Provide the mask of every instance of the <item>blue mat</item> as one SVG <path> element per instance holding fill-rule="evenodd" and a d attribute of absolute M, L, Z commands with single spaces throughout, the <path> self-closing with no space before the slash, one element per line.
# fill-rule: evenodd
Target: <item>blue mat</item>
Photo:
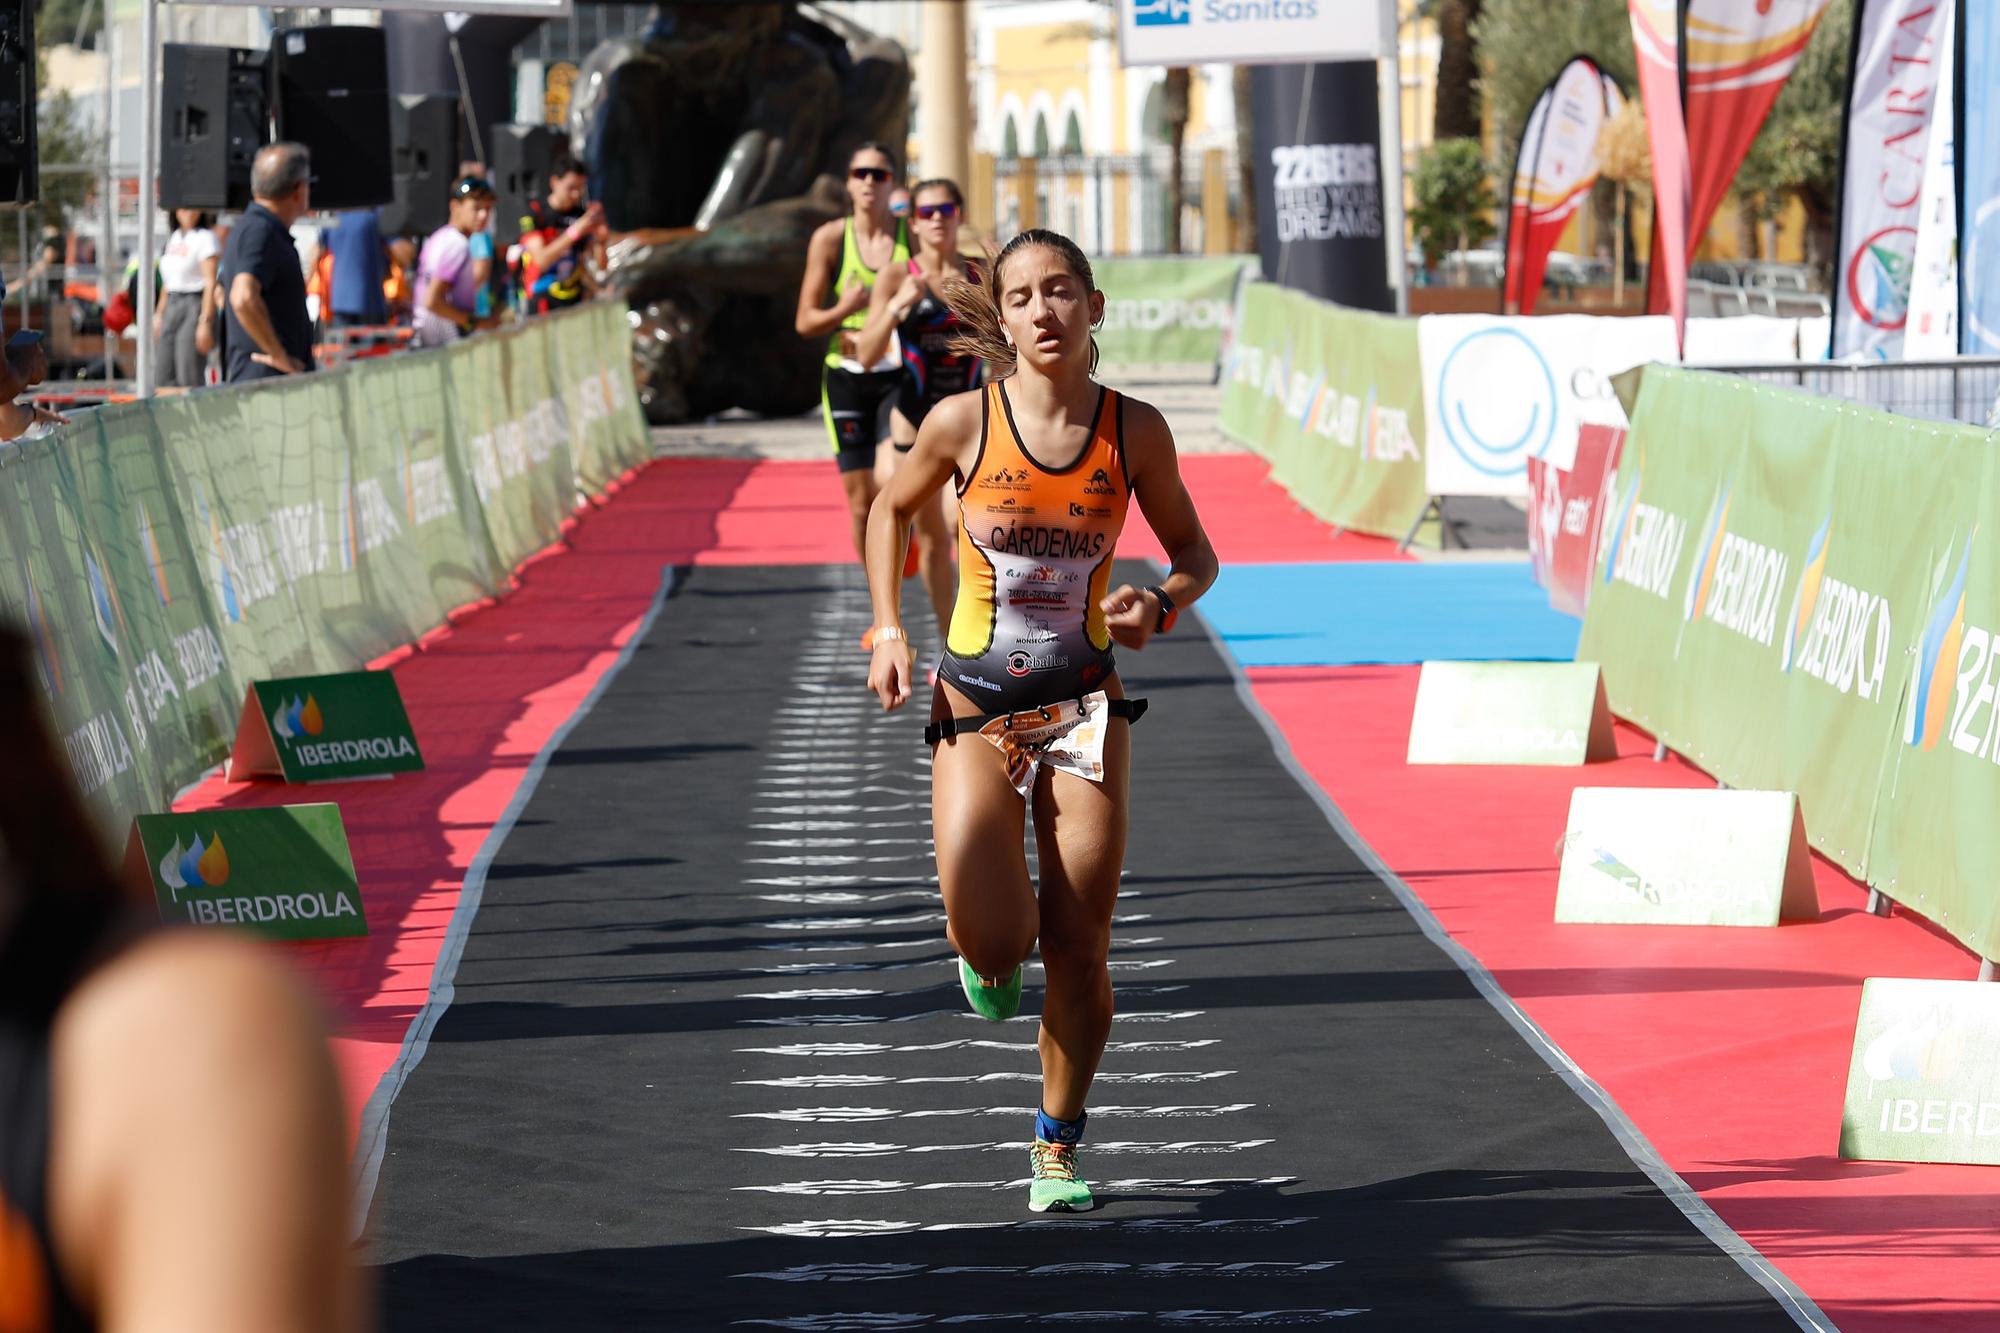
<path fill-rule="evenodd" d="M 1225 568 L 1214 589 L 1200 602 L 1200 609 L 1244 666 L 1338 665 L 1418 662 L 1429 659 L 1476 660 L 1571 660 L 1575 654 L 1581 622 L 1552 610 L 1527 561 L 1499 563 L 1444 562 L 1245 565 Z"/>

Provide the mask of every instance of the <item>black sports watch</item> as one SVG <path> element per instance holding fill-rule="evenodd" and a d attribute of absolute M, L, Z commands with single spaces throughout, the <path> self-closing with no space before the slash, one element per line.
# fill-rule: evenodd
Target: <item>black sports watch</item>
<path fill-rule="evenodd" d="M 1154 633 L 1165 633 L 1172 629 L 1177 619 L 1178 611 L 1176 605 L 1160 586 L 1154 585 L 1143 590 L 1155 596 L 1159 604 L 1159 612 L 1154 629 Z"/>

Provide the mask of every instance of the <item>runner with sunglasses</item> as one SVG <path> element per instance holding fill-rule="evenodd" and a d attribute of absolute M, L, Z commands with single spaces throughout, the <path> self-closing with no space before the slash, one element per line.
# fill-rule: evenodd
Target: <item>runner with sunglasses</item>
<path fill-rule="evenodd" d="M 963 195 L 956 183 L 945 178 L 921 181 L 911 190 L 919 254 L 904 265 L 884 271 L 875 285 L 865 325 L 856 340 L 861 361 L 873 363 L 900 341 L 904 369 L 891 422 L 891 439 L 900 462 L 914 446 L 920 425 L 936 402 L 978 386 L 981 363 L 977 356 L 951 346 L 964 329 L 944 297 L 947 284 L 978 280 L 978 267 L 958 252 L 958 235 L 963 213 Z M 943 496 L 941 487 L 915 517 L 915 537 L 920 568 L 941 631 L 949 627 L 955 582 Z"/>
<path fill-rule="evenodd" d="M 811 238 L 794 324 L 800 337 L 829 339 L 822 374 L 822 408 L 849 510 L 851 535 L 858 556 L 862 552 L 869 509 L 877 492 L 874 469 L 877 446 L 884 433 L 883 418 L 902 378 L 901 360 L 892 352 L 864 363 L 856 345 L 878 270 L 904 263 L 910 255 L 907 227 L 890 215 L 889 205 L 898 174 L 895 156 L 887 145 L 868 141 L 851 154 L 846 185 L 852 205 L 850 216 L 821 225 Z"/>
<path fill-rule="evenodd" d="M 913 655 L 901 622 L 899 564 L 913 521 L 946 482 L 956 477 L 961 508 L 958 597 L 931 698 L 933 829 L 939 882 L 964 994 L 979 1016 L 1003 1022 L 1019 1010 L 1026 959 L 1039 943 L 1046 984 L 1039 1033 L 1042 1085 L 1031 1155 L 1030 1211 L 1085 1211 L 1095 1203 L 1075 1158 L 1085 1127 L 1085 1103 L 1109 1034 L 1114 999 L 1107 966 L 1112 910 L 1119 888 L 1128 820 L 1131 726 L 1145 701 L 1126 698 L 1114 661 L 1114 645 L 1138 651 L 1213 583 L 1218 563 L 1178 470 L 1172 435 L 1159 410 L 1096 384 L 1093 328 L 1105 311 L 1087 259 L 1073 242 L 1053 232 L 1030 229 L 1008 242 L 982 284 L 948 285 L 946 295 L 966 328 L 961 345 L 992 366 L 996 382 L 935 404 L 870 516 L 866 559 L 876 624 L 868 685 L 887 710 L 903 706 L 913 694 Z M 1109 586 L 1115 546 L 1133 499 L 1170 558 L 1170 572 L 1158 587 Z M 1022 838 L 1030 803 L 1039 857 L 1039 894 L 1028 873 Z"/>

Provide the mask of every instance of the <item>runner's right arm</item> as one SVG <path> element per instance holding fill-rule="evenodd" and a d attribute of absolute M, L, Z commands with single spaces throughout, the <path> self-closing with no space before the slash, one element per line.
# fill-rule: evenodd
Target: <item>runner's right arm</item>
<path fill-rule="evenodd" d="M 971 391 L 943 399 L 925 416 L 912 451 L 902 460 L 872 506 L 867 525 L 865 563 L 876 629 L 901 626 L 900 607 L 905 553 L 916 516 L 925 505 L 935 503 L 937 492 L 972 462 L 968 452 L 978 449 L 983 391 Z M 908 640 L 900 635 L 884 638 L 877 632 L 867 683 L 888 711 L 908 701 L 912 690 L 913 660 Z"/>
<path fill-rule="evenodd" d="M 814 232 L 809 245 L 806 270 L 802 281 L 795 320 L 795 331 L 805 339 L 824 339 L 831 336 L 847 316 L 865 305 L 869 298 L 869 288 L 856 282 L 839 295 L 834 305 L 823 307 L 820 303 L 831 286 L 838 268 L 845 223 L 836 219 L 823 225 Z"/>

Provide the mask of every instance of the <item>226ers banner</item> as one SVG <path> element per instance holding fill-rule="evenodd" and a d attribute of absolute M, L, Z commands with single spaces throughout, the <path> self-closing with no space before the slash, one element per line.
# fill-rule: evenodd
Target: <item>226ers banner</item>
<path fill-rule="evenodd" d="M 1901 356 L 1914 265 L 1931 123 L 1951 32 L 1947 5 L 1939 0 L 1859 0 L 1855 22 L 1855 53 L 1850 91 L 1832 313 L 1830 356 L 1887 359 Z"/>
<path fill-rule="evenodd" d="M 1828 0 L 1690 0 L 1686 7 L 1682 53 L 1685 87 L 1685 114 L 1692 192 L 1688 233 L 1691 245 L 1703 235 L 1785 82 L 1797 64 L 1828 4 Z"/>
<path fill-rule="evenodd" d="M 1571 219 L 1588 197 L 1599 173 L 1598 138 L 1603 126 L 1620 108 L 1624 100 L 1615 83 L 1589 58 L 1577 57 L 1564 67 L 1536 101 L 1525 128 L 1517 161 L 1507 233 L 1505 268 L 1505 298 L 1509 309 L 1532 315 L 1540 291 L 1548 257 Z"/>

